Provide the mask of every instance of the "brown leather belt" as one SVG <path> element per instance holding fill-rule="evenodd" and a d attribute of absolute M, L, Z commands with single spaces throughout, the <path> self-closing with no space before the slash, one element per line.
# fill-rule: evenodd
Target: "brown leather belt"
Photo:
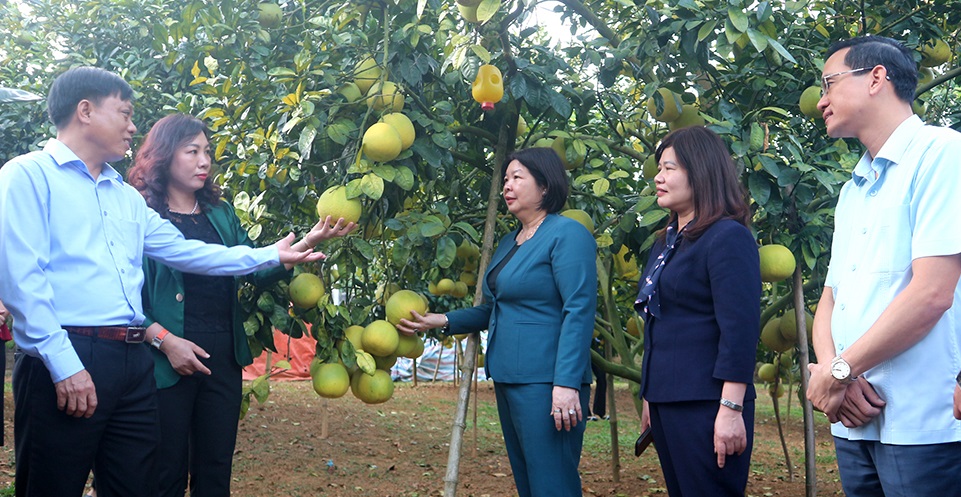
<path fill-rule="evenodd" d="M 79 335 L 129 343 L 144 343 L 146 336 L 146 329 L 142 327 L 110 326 L 93 327 L 73 326 L 64 326 L 65 331 Z"/>

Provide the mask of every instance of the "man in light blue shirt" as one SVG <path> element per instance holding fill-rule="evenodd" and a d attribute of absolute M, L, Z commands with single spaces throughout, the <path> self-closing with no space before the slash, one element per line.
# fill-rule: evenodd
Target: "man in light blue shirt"
<path fill-rule="evenodd" d="M 911 51 L 892 39 L 870 36 L 837 43 L 830 50 L 823 69 L 822 97 L 818 104 L 830 137 L 856 137 L 867 150 L 842 190 L 837 208 L 830 266 L 814 320 L 813 341 L 819 364 L 812 364 L 808 398 L 831 419 L 842 485 L 847 496 L 961 496 L 961 423 L 952 416 L 952 394 L 956 374 L 961 367 L 961 287 L 961 230 L 957 224 L 961 207 L 961 134 L 949 129 L 926 126 L 911 110 L 918 75 Z"/>
<path fill-rule="evenodd" d="M 19 349 L 14 370 L 16 477 L 17 496 L 80 496 L 93 463 L 101 497 L 152 495 L 157 487 L 153 463 L 158 436 L 153 363 L 144 341 L 141 289 L 143 283 L 142 258 L 145 254 L 183 272 L 233 276 L 280 264 L 322 259 L 323 254 L 291 249 L 292 234 L 273 246 L 259 249 L 213 245 L 184 239 L 179 230 L 146 206 L 144 198 L 107 163 L 125 157 L 137 128 L 133 124 L 132 88 L 118 76 L 101 69 L 82 67 L 69 70 L 56 79 L 48 95 L 48 112 L 57 129 L 57 138 L 49 141 L 43 150 L 17 157 L 0 168 L 0 296 L 15 318 L 14 337 Z"/>

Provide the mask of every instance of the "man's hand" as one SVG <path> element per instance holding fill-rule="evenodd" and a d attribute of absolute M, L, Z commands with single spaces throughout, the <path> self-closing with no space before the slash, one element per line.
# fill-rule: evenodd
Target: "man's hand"
<path fill-rule="evenodd" d="M 838 411 L 838 417 L 844 426 L 851 428 L 862 426 L 881 413 L 883 408 L 886 403 L 875 391 L 873 387 L 863 377 L 859 377 L 856 381 L 849 384 L 845 390 L 844 399 Z"/>
<path fill-rule="evenodd" d="M 838 411 L 845 397 L 846 386 L 837 381 L 830 373 L 830 366 L 826 364 L 817 363 L 807 365 L 811 374 L 807 393 L 807 397 L 817 409 L 825 413 L 828 417 L 831 423 L 839 422 Z"/>
<path fill-rule="evenodd" d="M 89 373 L 85 369 L 55 384 L 55 388 L 57 396 L 57 407 L 68 415 L 75 417 L 81 417 L 90 418 L 94 413 L 98 404 L 95 386 Z"/>
<path fill-rule="evenodd" d="M 737 454 L 739 455 L 744 452 L 747 446 L 747 441 L 746 430 L 743 418 L 742 413 L 724 406 L 720 406 L 715 420 L 714 435 L 714 449 L 717 456 L 717 464 L 719 468 L 724 468 L 727 455 Z"/>
<path fill-rule="evenodd" d="M 961 420 L 961 385 L 955 385 L 954 394 L 953 398 L 954 402 L 953 412 L 955 418 Z"/>
<path fill-rule="evenodd" d="M 182 376 L 188 376 L 198 372 L 209 376 L 212 372 L 201 362 L 200 358 L 209 358 L 210 356 L 206 351 L 191 341 L 175 335 L 171 333 L 167 335 L 159 349 L 166 355 L 168 360 L 175 371 Z"/>

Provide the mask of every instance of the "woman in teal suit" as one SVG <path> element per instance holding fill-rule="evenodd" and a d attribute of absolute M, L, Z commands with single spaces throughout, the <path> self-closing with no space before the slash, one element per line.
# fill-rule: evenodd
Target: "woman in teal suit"
<path fill-rule="evenodd" d="M 398 329 L 407 334 L 442 326 L 446 335 L 490 330 L 485 370 L 494 381 L 499 417 L 519 496 L 582 496 L 578 469 L 592 378 L 589 357 L 597 298 L 596 245 L 592 235 L 578 222 L 556 214 L 568 199 L 567 175 L 556 153 L 551 148 L 532 148 L 513 153 L 505 163 L 503 195 L 509 211 L 520 221 L 521 227 L 505 236 L 498 245 L 483 280 L 484 303 L 474 307 L 442 314 L 415 315 L 415 321 L 401 320 Z"/>

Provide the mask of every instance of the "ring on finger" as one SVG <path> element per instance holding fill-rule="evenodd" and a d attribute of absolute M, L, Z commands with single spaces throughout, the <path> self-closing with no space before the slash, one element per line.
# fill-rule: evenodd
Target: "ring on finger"
<path fill-rule="evenodd" d="M 568 412 L 569 415 L 573 415 L 576 414 L 576 410 L 574 409 L 570 409 Z"/>

